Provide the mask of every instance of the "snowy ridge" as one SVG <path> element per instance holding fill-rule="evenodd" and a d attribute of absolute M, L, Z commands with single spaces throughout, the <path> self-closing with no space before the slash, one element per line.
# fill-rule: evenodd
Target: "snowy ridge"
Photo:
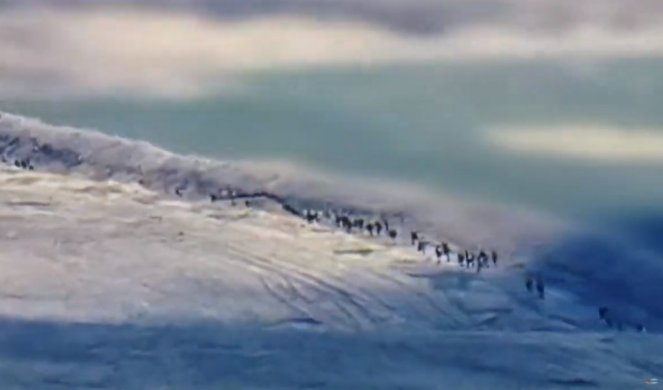
<path fill-rule="evenodd" d="M 655 264 L 625 277 L 619 291 L 606 295 L 625 268 L 617 259 L 596 278 L 596 262 L 576 262 L 588 242 L 574 234 L 581 242 L 574 253 L 562 239 L 559 247 L 551 245 L 549 225 L 525 215 L 508 218 L 504 213 L 448 202 L 440 205 L 453 224 L 416 209 L 397 208 L 399 198 L 378 201 L 349 184 L 338 191 L 294 176 L 267 174 L 253 166 L 177 156 L 146 144 L 68 128 L 57 128 L 4 113 L 0 119 L 0 149 L 8 163 L 28 159 L 36 166 L 33 171 L 6 166 L 0 167 L 0 268 L 3 272 L 0 290 L 0 387 L 39 388 L 400 388 L 638 388 L 649 377 L 663 376 L 656 300 L 650 300 L 658 287 L 625 296 L 624 285 L 634 289 L 643 271 L 651 281 L 660 280 Z M 397 221 L 403 233 L 416 224 L 429 238 L 458 226 L 453 250 L 474 244 L 471 229 L 506 254 L 498 266 L 476 273 L 443 258 L 439 265 L 431 252 L 423 255 L 405 242 L 347 233 L 327 224 L 310 224 L 280 209 L 207 202 L 207 192 L 221 185 L 245 191 L 268 192 L 296 207 L 335 207 L 362 213 L 383 213 Z M 549 244 L 550 253 L 530 259 L 512 248 L 525 237 L 521 229 Z M 529 272 L 543 274 L 547 283 L 545 300 L 525 290 L 524 279 Z M 597 305 L 609 304 L 625 329 L 607 328 L 597 317 Z M 632 325 L 644 321 L 650 333 L 638 333 Z M 181 199 L 173 192 L 186 181 Z M 464 226 L 453 218 L 459 215 L 470 221 Z"/>
<path fill-rule="evenodd" d="M 346 179 L 299 169 L 283 164 L 262 163 L 250 161 L 231 162 L 211 160 L 193 156 L 179 156 L 144 142 L 106 135 L 97 131 L 47 125 L 37 120 L 0 112 L 0 152 L 9 159 L 30 159 L 44 170 L 60 173 L 73 173 L 97 180 L 111 179 L 126 182 L 139 182 L 148 189 L 172 196 L 178 188 L 182 188 L 182 197 L 189 200 L 207 200 L 210 194 L 224 188 L 232 188 L 242 193 L 268 192 L 298 209 L 310 208 L 342 210 L 349 213 L 377 215 L 395 218 L 406 230 L 410 228 L 429 233 L 433 237 L 447 238 L 461 245 L 473 247 L 480 245 L 500 248 L 505 251 L 513 251 L 534 244 L 559 231 L 565 224 L 547 217 L 449 197 L 433 196 L 404 187 L 384 183 Z M 49 153 L 35 150 L 37 144 L 53 146 Z"/>

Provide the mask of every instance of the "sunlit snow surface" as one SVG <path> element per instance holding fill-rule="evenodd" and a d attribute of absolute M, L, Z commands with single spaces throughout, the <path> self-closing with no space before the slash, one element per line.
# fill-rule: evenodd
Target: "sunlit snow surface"
<path fill-rule="evenodd" d="M 34 172 L 4 166 L 0 172 L 0 388 L 226 389 L 235 388 L 394 388 L 485 389 L 514 388 L 533 389 L 583 387 L 626 389 L 645 387 L 646 379 L 663 375 L 662 340 L 658 333 L 657 286 L 632 295 L 633 302 L 619 302 L 624 286 L 600 299 L 585 290 L 602 281 L 613 283 L 620 267 L 607 267 L 613 278 L 598 278 L 571 259 L 557 258 L 533 263 L 517 250 L 519 234 L 505 234 L 505 256 L 498 267 L 477 272 L 459 268 L 455 260 L 437 265 L 432 252 L 424 256 L 403 243 L 348 234 L 326 225 L 311 225 L 268 204 L 255 208 L 166 196 L 154 185 L 149 190 L 126 178 L 121 182 L 95 176 L 96 169 L 82 166 L 71 175 L 47 173 L 38 165 Z M 526 270 L 550 271 L 546 300 L 540 300 L 523 288 Z M 623 331 L 611 330 L 598 321 L 597 305 L 619 303 Z M 550 230 L 544 222 L 532 222 L 534 232 L 550 241 Z M 4 117 L 0 134 L 17 134 L 17 123 L 9 124 Z M 638 320 L 647 323 L 649 333 L 636 333 L 632 325 Z M 644 267 L 651 280 L 658 280 L 658 266 Z M 293 188 L 278 183 L 271 188 L 293 196 Z M 515 231 L 529 220 L 523 217 L 517 224 L 497 224 Z M 466 226 L 452 245 L 466 245 Z M 428 223 L 431 233 L 452 228 Z M 404 226 L 426 218 L 404 217 Z M 99 153 L 85 157 L 95 162 L 103 158 Z M 623 282 L 637 284 L 635 278 L 637 271 Z M 500 221 L 493 213 L 476 213 Z M 251 182 L 242 174 L 232 180 Z"/>

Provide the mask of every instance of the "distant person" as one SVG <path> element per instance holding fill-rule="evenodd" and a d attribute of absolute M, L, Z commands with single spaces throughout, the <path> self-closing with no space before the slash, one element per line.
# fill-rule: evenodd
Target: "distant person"
<path fill-rule="evenodd" d="M 413 231 L 411 233 L 411 245 L 413 245 L 418 241 L 419 237 L 417 232 Z"/>
<path fill-rule="evenodd" d="M 460 253 L 458 253 L 457 256 L 457 260 L 460 267 L 464 267 L 464 255 Z"/>
<path fill-rule="evenodd" d="M 477 262 L 481 264 L 483 266 L 487 266 L 488 264 L 488 256 L 484 250 L 480 250 L 480 251 L 477 258 Z"/>
<path fill-rule="evenodd" d="M 319 216 L 317 212 L 310 210 L 306 210 L 305 215 L 305 217 L 308 223 L 310 224 L 319 220 Z"/>
<path fill-rule="evenodd" d="M 599 315 L 599 319 L 602 321 L 604 321 L 607 317 L 608 312 L 608 308 L 604 306 L 601 306 L 598 311 Z"/>
<path fill-rule="evenodd" d="M 374 224 L 376 233 L 377 236 L 381 235 L 382 229 L 382 224 L 378 221 L 377 220 Z"/>
<path fill-rule="evenodd" d="M 447 262 L 450 262 L 450 254 L 451 252 L 449 246 L 445 241 L 442 245 L 442 248 L 443 252 L 447 259 Z"/>
<path fill-rule="evenodd" d="M 474 262 L 474 254 L 466 250 L 465 252 L 465 256 L 466 264 L 467 268 L 471 268 L 473 266 Z"/>
<path fill-rule="evenodd" d="M 427 242 L 423 241 L 419 241 L 417 246 L 417 250 L 423 253 L 425 253 L 426 245 L 427 247 Z"/>
<path fill-rule="evenodd" d="M 496 251 L 494 250 L 491 251 L 491 256 L 493 264 L 496 268 L 498 260 L 498 255 Z"/>
<path fill-rule="evenodd" d="M 351 233 L 352 229 L 352 223 L 349 218 L 350 217 L 344 216 L 342 218 L 342 225 L 348 233 Z"/>
<path fill-rule="evenodd" d="M 527 291 L 531 293 L 533 290 L 534 281 L 533 280 L 531 277 L 528 277 L 526 281 L 526 287 Z"/>
<path fill-rule="evenodd" d="M 536 287 L 538 295 L 540 299 L 544 299 L 545 297 L 545 288 L 543 280 L 539 277 L 536 281 Z"/>
<path fill-rule="evenodd" d="M 369 223 L 366 224 L 366 229 L 371 237 L 373 236 L 373 224 L 369 222 Z"/>
<path fill-rule="evenodd" d="M 441 261 L 441 258 L 443 254 L 442 246 L 440 245 L 436 245 L 435 248 L 435 252 L 438 265 Z"/>
<path fill-rule="evenodd" d="M 391 239 L 394 240 L 397 238 L 397 234 L 396 230 L 389 230 L 388 234 Z"/>

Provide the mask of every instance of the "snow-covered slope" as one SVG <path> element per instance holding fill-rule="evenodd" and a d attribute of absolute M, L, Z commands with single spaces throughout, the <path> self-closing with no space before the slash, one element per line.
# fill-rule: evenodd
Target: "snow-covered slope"
<path fill-rule="evenodd" d="M 165 197 L 162 178 L 145 168 L 153 182 L 140 185 L 117 173 L 122 182 L 103 177 L 93 180 L 109 147 L 83 157 L 88 161 L 65 175 L 56 173 L 55 161 L 33 160 L 37 168 L 31 171 L 5 166 L 0 171 L 0 388 L 363 388 L 430 388 L 451 389 L 600 387 L 620 389 L 641 388 L 646 378 L 663 375 L 663 361 L 658 353 L 663 341 L 651 325 L 648 333 L 636 333 L 632 325 L 639 320 L 656 325 L 658 311 L 650 293 L 634 294 L 620 316 L 624 331 L 610 330 L 598 320 L 597 305 L 620 302 L 608 294 L 602 302 L 593 294 L 610 289 L 563 251 L 550 258 L 525 257 L 521 250 L 506 251 L 498 266 L 480 272 L 460 268 L 455 261 L 438 263 L 430 251 L 423 255 L 403 242 L 343 232 L 326 224 L 310 224 L 264 201 L 259 207 L 206 202 L 203 197 Z M 524 289 L 525 273 L 538 271 L 548 283 L 544 301 Z M 29 151 L 28 142 L 51 142 L 32 134 L 3 149 L 5 157 L 18 158 Z M 300 200 L 295 191 L 279 183 L 269 188 L 294 202 L 326 204 L 309 192 Z M 403 232 L 423 218 L 403 212 L 397 226 Z M 511 234 L 503 236 L 512 248 L 523 235 Z M 533 222 L 541 234 L 552 245 L 550 231 Z M 652 265 L 647 278 L 657 280 L 658 269 Z M 615 267 L 606 268 L 613 281 L 620 271 Z M 428 235 L 442 230 L 429 222 Z M 127 169 L 116 164 L 109 176 Z M 463 240 L 451 240 L 454 248 L 461 248 Z M 3 127 L 0 136 L 17 130 Z M 85 149 L 80 136 L 77 154 Z M 524 218 L 510 226 L 523 226 Z M 631 275 L 623 280 L 637 283 Z"/>

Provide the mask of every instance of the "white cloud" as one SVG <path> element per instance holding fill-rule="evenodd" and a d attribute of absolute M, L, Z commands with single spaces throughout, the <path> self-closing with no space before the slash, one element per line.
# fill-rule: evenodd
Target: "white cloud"
<path fill-rule="evenodd" d="M 486 133 L 487 141 L 491 144 L 508 151 L 532 155 L 550 156 L 604 163 L 663 163 L 663 129 L 645 129 L 631 128 L 627 129 L 603 126 L 572 123 L 567 125 L 515 127 L 494 128 Z"/>
<path fill-rule="evenodd" d="M 73 10 L 20 9 L 0 12 L 0 96 L 10 96 L 77 93 L 107 93 L 122 92 L 179 97 L 197 96 L 218 89 L 212 81 L 231 85 L 236 75 L 259 70 L 346 64 L 359 65 L 387 63 L 397 61 L 517 60 L 534 58 L 663 56 L 663 27 L 642 31 L 614 31 L 592 27 L 580 28 L 561 35 L 533 35 L 524 31 L 497 27 L 475 27 L 446 34 L 423 37 L 406 36 L 362 22 L 328 21 L 284 15 L 272 15 L 254 19 L 229 21 L 203 18 L 184 13 L 110 8 L 94 8 Z"/>

